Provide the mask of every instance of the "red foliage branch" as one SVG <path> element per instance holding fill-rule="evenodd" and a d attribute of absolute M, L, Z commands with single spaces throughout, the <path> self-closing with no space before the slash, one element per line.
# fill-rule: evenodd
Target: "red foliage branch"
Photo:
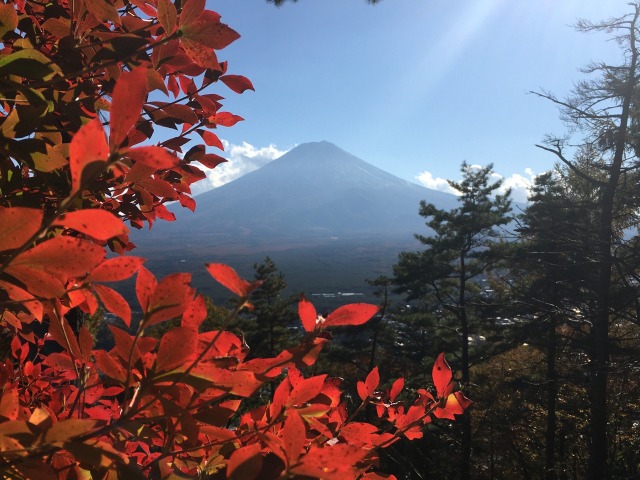
<path fill-rule="evenodd" d="M 0 365 L 0 473 L 3 477 L 48 479 L 99 478 L 271 478 L 374 479 L 390 477 L 375 473 L 379 450 L 402 438 L 420 438 L 423 427 L 435 418 L 455 418 L 470 402 L 453 389 L 452 374 L 442 355 L 436 360 L 433 373 L 435 395 L 422 388 L 414 401 L 400 401 L 404 380 L 398 379 L 387 389 L 381 387 L 377 368 L 356 386 L 362 404 L 349 416 L 338 380 L 322 375 L 304 377 L 328 341 L 327 328 L 364 323 L 377 313 L 377 307 L 361 303 L 341 307 L 323 319 L 304 298 L 298 307 L 306 336 L 302 342 L 272 358 L 247 359 L 247 348 L 238 337 L 228 331 L 201 331 L 207 314 L 204 299 L 193 291 L 189 274 L 174 274 L 158 281 L 143 265 L 144 259 L 122 255 L 132 249 L 126 223 L 137 228 L 174 217 L 164 204 L 175 200 L 193 210 L 190 185 L 205 176 L 199 165 L 214 168 L 225 159 L 206 148 L 223 146 L 211 129 L 234 124 L 242 118 L 222 110 L 222 97 L 207 90 L 219 81 L 236 94 L 253 88 L 248 78 L 227 73 L 227 62 L 219 61 L 216 53 L 240 37 L 200 0 L 87 0 L 42 2 L 17 0 L 0 5 L 0 308 L 2 335 L 9 343 Z M 94 348 L 94 340 L 85 326 L 74 323 L 77 311 L 95 315 L 100 305 L 122 319 L 128 330 L 110 326 L 115 345 L 110 351 Z M 245 281 L 226 265 L 210 264 L 205 267 L 214 278 L 242 298 L 226 324 L 231 324 L 258 284 Z M 134 277 L 142 318 L 133 331 L 130 304 L 108 284 Z M 276 383 L 273 398 L 260 407 L 249 409 L 244 404 L 268 383 Z M 181 323 L 158 340 L 144 334 L 150 326 L 179 318 Z M 358 422 L 357 413 L 368 405 L 375 405 L 376 423 Z M 155 127 L 174 129 L 175 134 L 156 142 Z M 195 135 L 205 142 L 182 151 Z M 123 256 L 106 259 L 107 247 Z"/>

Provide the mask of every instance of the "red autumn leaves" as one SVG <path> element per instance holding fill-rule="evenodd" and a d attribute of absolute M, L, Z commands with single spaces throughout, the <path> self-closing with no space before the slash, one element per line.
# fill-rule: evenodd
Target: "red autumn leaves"
<path fill-rule="evenodd" d="M 205 90 L 218 81 L 235 94 L 254 89 L 247 77 L 227 73 L 227 65 L 216 54 L 240 36 L 206 7 L 204 0 L 54 1 L 46 3 L 18 1 L 0 4 L 0 56 L 3 74 L 0 139 L 3 146 L 2 178 L 3 205 L 0 209 L 0 288 L 2 337 L 11 341 L 0 368 L 0 476 L 28 478 L 117 478 L 221 476 L 245 480 L 266 476 L 374 480 L 393 477 L 377 473 L 378 451 L 402 436 L 415 439 L 430 418 L 459 414 L 468 404 L 453 388 L 449 366 L 439 357 L 434 371 L 435 397 L 424 390 L 411 402 L 401 377 L 386 388 L 377 367 L 356 385 L 362 408 L 373 404 L 378 418 L 369 423 L 348 415 L 341 380 L 310 372 L 330 338 L 325 329 L 363 325 L 378 312 L 377 306 L 362 303 L 343 306 L 322 317 L 305 298 L 298 305 L 305 338 L 271 358 L 253 358 L 242 337 L 227 330 L 207 329 L 207 301 L 192 288 L 190 274 L 176 273 L 159 279 L 143 266 L 144 259 L 123 254 L 131 250 L 126 223 L 138 229 L 159 219 L 174 219 L 164 203 L 174 200 L 193 211 L 190 185 L 206 176 L 198 165 L 214 168 L 226 159 L 207 151 L 206 145 L 224 149 L 213 128 L 232 126 L 243 118 L 222 110 L 222 96 Z M 205 265 L 212 277 L 241 298 L 236 309 L 228 311 L 223 323 L 232 327 L 260 283 L 247 281 L 225 264 Z M 85 320 L 100 315 L 103 309 L 122 319 L 122 325 L 108 324 L 109 351 L 98 345 Z M 134 278 L 139 313 L 134 315 L 130 302 L 113 283 Z M 156 126 L 175 130 L 175 135 L 153 145 Z M 194 132 L 205 144 L 186 147 Z M 160 339 L 147 334 L 153 327 L 165 329 Z M 120 255 L 107 258 L 106 247 Z M 154 90 L 168 97 L 160 102 Z"/>

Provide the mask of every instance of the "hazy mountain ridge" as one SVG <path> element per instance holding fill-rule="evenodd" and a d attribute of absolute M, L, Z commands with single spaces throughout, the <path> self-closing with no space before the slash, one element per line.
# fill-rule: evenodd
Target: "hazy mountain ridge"
<path fill-rule="evenodd" d="M 194 272 L 194 283 L 205 293 L 222 299 L 229 293 L 217 289 L 202 267 L 204 262 L 223 262 L 231 265 L 246 277 L 252 276 L 251 266 L 269 255 L 284 273 L 292 290 L 310 292 L 366 292 L 365 301 L 376 301 L 364 279 L 391 274 L 391 268 L 401 250 L 415 250 L 420 247 L 413 233 L 426 233 L 425 221 L 418 213 L 420 200 L 425 200 L 445 209 L 455 208 L 457 201 L 455 196 L 413 184 L 377 168 L 327 142 L 316 142 L 301 145 L 263 167 L 229 183 L 196 197 L 197 207 L 193 213 L 175 203 L 170 209 L 177 215 L 177 222 L 156 221 L 151 231 L 135 232 L 131 239 L 139 246 L 137 254 L 149 259 L 147 265 L 158 275 L 179 271 Z"/>
<path fill-rule="evenodd" d="M 395 237 L 410 236 L 425 226 L 418 214 L 419 201 L 424 199 L 445 208 L 451 208 L 455 203 L 455 196 L 410 183 L 373 166 L 327 142 L 314 142 L 300 145 L 278 159 L 234 181 L 196 197 L 197 209 L 193 214 L 177 205 L 171 207 L 178 219 L 175 223 L 157 222 L 151 231 L 139 240 L 143 243 L 160 239 L 185 240 L 189 242 L 240 243 L 256 246 L 261 242 L 273 247 L 274 242 L 293 243 L 324 240 L 334 237 L 357 237 L 364 235 Z"/>

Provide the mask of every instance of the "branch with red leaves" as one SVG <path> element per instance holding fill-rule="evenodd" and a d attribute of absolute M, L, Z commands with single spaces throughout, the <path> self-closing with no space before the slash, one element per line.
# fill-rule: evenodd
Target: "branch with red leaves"
<path fill-rule="evenodd" d="M 222 96 L 207 90 L 220 84 L 237 94 L 254 88 L 246 77 L 227 73 L 227 63 L 218 59 L 218 52 L 240 37 L 200 0 L 91 0 L 40 2 L 14 1 L 0 4 L 0 316 L 2 338 L 10 340 L 0 366 L 0 476 L 19 479 L 116 478 L 264 478 L 373 479 L 393 478 L 377 472 L 379 450 L 402 438 L 420 438 L 424 426 L 438 418 L 453 419 L 470 405 L 454 387 L 451 370 L 441 354 L 436 360 L 433 373 L 435 393 L 419 389 L 416 399 L 402 399 L 404 379 L 397 379 L 388 389 L 381 386 L 377 367 L 356 385 L 362 405 L 349 415 L 339 380 L 323 375 L 306 376 L 329 341 L 328 329 L 366 323 L 378 312 L 375 305 L 354 304 L 341 307 L 323 318 L 305 298 L 299 302 L 299 317 L 307 336 L 298 344 L 271 358 L 248 358 L 248 347 L 229 330 L 203 331 L 206 316 L 205 299 L 192 288 L 190 274 L 178 273 L 159 280 L 143 266 L 144 259 L 123 255 L 134 247 L 128 240 L 128 228 L 174 218 L 164 204 L 173 200 L 193 210 L 190 185 L 206 176 L 200 166 L 214 168 L 226 160 L 206 147 L 224 148 L 213 128 L 232 126 L 243 118 L 222 110 Z M 260 283 L 246 281 L 227 265 L 211 263 L 205 266 L 212 277 L 241 298 L 236 310 L 228 313 L 230 326 L 242 308 L 251 308 L 250 296 Z M 108 351 L 94 347 L 94 338 L 78 318 L 96 314 L 100 307 L 122 319 L 123 327 L 109 326 L 115 345 Z M 134 278 L 141 318 L 134 322 L 131 306 L 111 283 Z M 159 340 L 147 334 L 148 327 L 176 320 L 180 321 Z M 359 413 L 366 405 L 374 405 L 378 418 L 370 423 L 359 421 Z M 275 393 L 265 404 L 254 408 L 259 391 L 273 384 Z M 158 126 L 177 130 L 175 136 L 157 141 L 155 131 Z M 194 135 L 204 142 L 185 149 Z M 107 248 L 120 255 L 108 258 Z"/>

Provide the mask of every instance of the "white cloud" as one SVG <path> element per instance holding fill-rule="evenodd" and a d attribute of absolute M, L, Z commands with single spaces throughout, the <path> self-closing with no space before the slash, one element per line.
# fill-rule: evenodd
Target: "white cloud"
<path fill-rule="evenodd" d="M 211 169 L 201 166 L 200 167 L 207 174 L 207 178 L 195 184 L 192 189 L 194 195 L 219 187 L 263 166 L 285 154 L 289 150 L 280 150 L 273 144 L 263 147 L 256 147 L 246 142 L 242 142 L 242 145 L 231 144 L 223 139 L 222 142 L 226 150 L 223 156 L 229 161 L 218 165 L 215 169 Z"/>
<path fill-rule="evenodd" d="M 501 175 L 494 172 L 492 176 L 493 181 L 502 180 L 502 184 L 498 193 L 503 193 L 509 188 L 511 188 L 511 199 L 517 202 L 526 202 L 528 197 L 530 187 L 532 186 L 536 176 L 532 169 L 526 168 L 523 174 L 515 173 L 507 177 Z M 459 195 L 459 192 L 450 187 L 446 179 L 438 177 L 434 177 L 431 172 L 425 171 L 415 177 L 425 187 L 457 195 Z M 478 165 L 472 165 L 471 168 L 483 168 Z"/>
<path fill-rule="evenodd" d="M 416 178 L 421 184 L 428 188 L 458 195 L 460 195 L 458 191 L 450 187 L 446 179 L 438 177 L 434 177 L 430 172 L 425 171 L 416 176 Z"/>

